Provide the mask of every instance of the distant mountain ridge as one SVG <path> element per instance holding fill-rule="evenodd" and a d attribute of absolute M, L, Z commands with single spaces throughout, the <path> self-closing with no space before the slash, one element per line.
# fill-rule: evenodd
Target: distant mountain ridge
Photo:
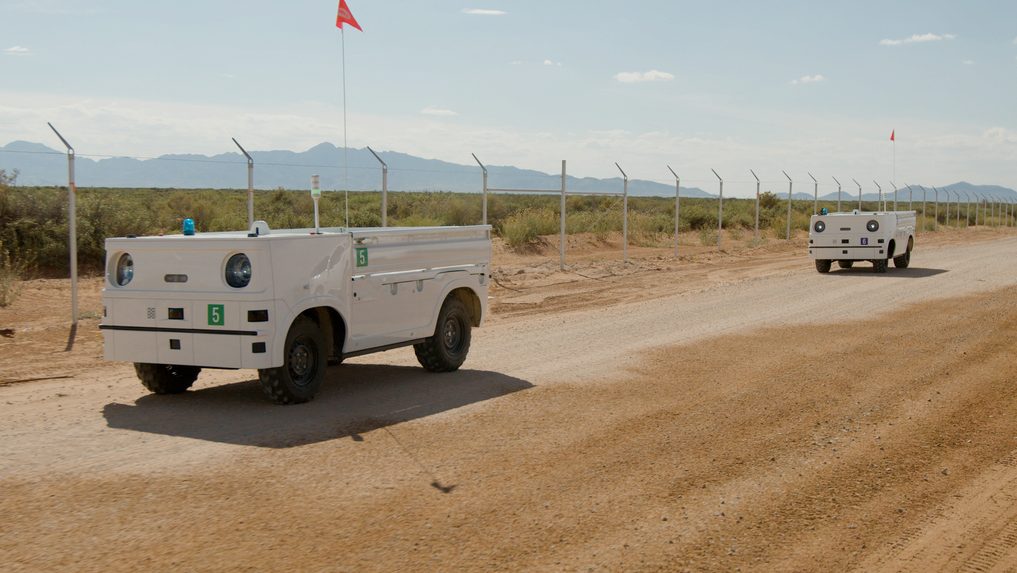
<path fill-rule="evenodd" d="M 152 159 L 140 159 L 122 157 L 95 159 L 79 155 L 76 159 L 76 183 L 82 187 L 183 188 L 247 188 L 246 159 L 239 153 L 225 153 L 212 156 L 188 154 L 165 155 Z M 346 187 L 346 175 L 342 171 L 343 149 L 323 142 L 303 152 L 283 150 L 251 151 L 255 166 L 254 180 L 256 189 L 308 189 L 311 174 L 320 174 L 322 189 L 341 189 Z M 430 191 L 481 192 L 482 174 L 479 166 L 458 164 L 390 151 L 378 154 L 389 166 L 388 189 L 396 191 Z M 0 148 L 0 169 L 19 171 L 17 184 L 31 186 L 66 185 L 67 169 L 65 154 L 37 143 L 16 141 Z M 560 189 L 560 175 L 506 166 L 488 166 L 490 188 Z M 381 188 L 381 167 L 368 149 L 349 149 L 348 188 L 352 190 L 377 190 Z M 620 193 L 624 186 L 621 178 L 596 179 L 567 176 L 567 189 L 577 192 Z M 673 196 L 675 186 L 631 178 L 628 193 L 635 196 Z M 711 195 L 698 188 L 681 188 L 682 197 L 706 197 Z"/>
<path fill-rule="evenodd" d="M 191 154 L 170 154 L 151 159 L 119 157 L 96 159 L 79 155 L 76 161 L 76 183 L 82 187 L 181 188 L 245 189 L 247 185 L 246 159 L 240 154 L 232 152 L 210 156 Z M 328 143 L 322 143 L 302 152 L 285 150 L 251 151 L 255 164 L 255 188 L 260 189 L 308 189 L 310 174 L 320 174 L 322 189 L 340 189 L 346 187 L 342 167 L 343 149 Z M 378 153 L 389 166 L 389 189 L 395 191 L 430 191 L 481 192 L 482 176 L 479 166 L 422 158 L 394 151 Z M 31 186 L 57 186 L 66 184 L 67 168 L 65 153 L 34 142 L 14 141 L 0 148 L 0 169 L 19 172 L 17 184 Z M 488 166 L 490 188 L 560 189 L 560 175 L 508 166 Z M 377 190 L 381 188 L 380 166 L 368 149 L 349 149 L 348 187 L 352 190 Z M 963 181 L 938 188 L 943 202 L 947 191 L 955 202 L 957 192 L 999 197 L 1017 199 L 1017 190 L 995 185 L 975 185 Z M 581 178 L 567 176 L 567 189 L 576 192 L 617 193 L 623 189 L 622 178 Z M 674 196 L 674 186 L 646 180 L 630 179 L 628 192 L 633 196 Z M 717 197 L 696 187 L 681 187 L 681 197 Z M 841 201 L 848 204 L 858 200 L 857 188 L 847 185 L 842 188 Z M 921 188 L 926 187 L 929 201 L 935 196 L 929 185 L 912 185 L 914 201 L 921 201 Z M 795 200 L 812 200 L 813 194 L 799 191 L 792 194 Z M 862 200 L 869 202 L 879 200 L 876 192 L 866 191 Z M 837 193 L 826 193 L 818 198 L 826 201 L 837 201 Z M 898 201 L 908 201 L 908 190 L 902 187 L 898 193 Z M 888 201 L 893 201 L 893 190 L 884 190 Z M 774 192 L 781 199 L 787 193 Z"/>

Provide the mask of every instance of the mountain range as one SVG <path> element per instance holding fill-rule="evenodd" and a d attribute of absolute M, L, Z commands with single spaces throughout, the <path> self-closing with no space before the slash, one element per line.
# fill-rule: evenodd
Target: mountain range
<path fill-rule="evenodd" d="M 246 158 L 238 152 L 213 155 L 175 154 L 146 159 L 126 157 L 91 157 L 77 154 L 75 168 L 77 186 L 83 187 L 168 188 L 247 188 Z M 377 190 L 381 188 L 381 166 L 368 149 L 347 149 L 349 170 L 342 170 L 344 150 L 329 143 L 322 143 L 302 152 L 285 150 L 253 151 L 255 189 L 309 189 L 310 174 L 320 174 L 322 189 Z M 393 151 L 377 153 L 389 167 L 388 182 L 390 190 L 425 191 L 480 192 L 483 186 L 480 166 L 427 159 Z M 67 183 L 67 163 L 65 153 L 38 143 L 14 141 L 0 148 L 0 168 L 8 172 L 18 171 L 17 184 L 29 186 L 59 186 Z M 508 166 L 487 166 L 489 188 L 560 189 L 560 175 Z M 580 178 L 568 176 L 566 186 L 572 192 L 617 193 L 623 189 L 622 178 Z M 958 182 L 938 189 L 951 192 L 952 199 L 956 200 L 955 191 L 1017 199 L 1017 191 L 1005 187 Z M 629 195 L 674 197 L 674 186 L 647 180 L 629 179 Z M 699 188 L 682 186 L 681 197 L 716 197 Z M 856 188 L 849 184 L 842 189 L 842 202 L 857 201 Z M 812 200 L 813 193 L 797 192 L 792 195 L 797 200 Z M 921 201 L 921 186 L 912 185 L 914 200 Z M 819 199 L 837 201 L 837 192 L 822 194 Z M 863 201 L 876 201 L 878 193 L 863 193 Z M 908 201 L 908 189 L 900 189 L 898 201 Z M 926 184 L 928 200 L 933 200 L 933 190 Z M 778 197 L 787 196 L 775 189 Z M 886 197 L 892 201 L 892 189 Z"/>

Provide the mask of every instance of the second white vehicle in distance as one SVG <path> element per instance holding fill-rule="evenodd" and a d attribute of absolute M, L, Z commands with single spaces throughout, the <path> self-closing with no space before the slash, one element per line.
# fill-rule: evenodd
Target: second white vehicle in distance
<path fill-rule="evenodd" d="M 813 215 L 810 221 L 809 240 L 809 257 L 814 260 L 817 272 L 828 273 L 835 261 L 840 268 L 850 268 L 858 261 L 872 262 L 874 273 L 886 273 L 891 259 L 897 268 L 908 268 L 914 244 L 916 215 L 914 211 L 866 212 L 855 211 Z"/>

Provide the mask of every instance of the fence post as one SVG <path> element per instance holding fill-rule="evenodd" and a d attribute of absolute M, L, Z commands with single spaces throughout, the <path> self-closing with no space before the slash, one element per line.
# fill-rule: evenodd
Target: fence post
<path fill-rule="evenodd" d="M 911 186 L 904 182 L 904 186 L 907 187 L 907 211 L 914 211 L 914 209 L 911 205 L 911 201 L 914 197 L 914 191 L 911 190 Z M 918 232 L 918 217 L 915 213 L 914 222 L 914 231 L 916 235 Z M 921 215 L 923 218 L 925 215 L 923 212 Z"/>
<path fill-rule="evenodd" d="M 938 230 L 938 211 L 939 207 L 938 190 L 935 186 L 931 186 L 934 190 L 935 194 L 934 199 L 935 203 L 934 216 L 934 230 Z"/>
<path fill-rule="evenodd" d="M 561 186 L 560 209 L 560 270 L 564 272 L 566 263 L 566 250 L 565 246 L 566 236 L 566 212 L 567 214 L 566 197 L 567 192 L 566 187 L 567 174 L 566 176 L 566 160 L 562 159 Z M 486 171 L 485 173 L 485 191 L 486 189 Z"/>
<path fill-rule="evenodd" d="M 886 211 L 885 199 L 880 185 L 873 179 L 873 183 L 877 186 L 878 192 L 877 211 L 881 207 L 884 212 Z"/>
<path fill-rule="evenodd" d="M 76 221 L 76 194 L 75 171 L 75 152 L 73 148 L 49 121 L 48 125 L 66 147 L 68 162 L 68 212 L 69 234 L 69 254 L 71 289 L 72 338 L 76 331 L 78 319 L 77 266 Z"/>
<path fill-rule="evenodd" d="M 678 257 L 679 237 L 680 205 L 680 178 L 676 172 L 667 164 L 668 168 L 674 176 L 676 180 L 675 195 L 675 224 L 674 247 L 674 255 L 676 259 Z"/>
<path fill-rule="evenodd" d="M 788 202 L 786 240 L 790 241 L 791 237 L 791 221 L 792 203 L 793 197 L 792 193 L 793 187 L 793 182 L 790 176 L 786 172 L 782 170 L 782 173 L 785 175 L 789 182 Z"/>
<path fill-rule="evenodd" d="M 750 169 L 750 172 L 757 181 L 756 193 L 755 210 L 755 238 L 758 243 L 759 237 L 759 222 L 760 200 L 760 180 L 753 170 Z"/>
<path fill-rule="evenodd" d="M 623 176 L 623 258 L 624 262 L 628 262 L 627 252 L 628 222 L 628 210 L 627 206 L 628 200 L 628 177 L 617 162 L 614 163 Z"/>
<path fill-rule="evenodd" d="M 960 191 L 952 191 L 955 193 L 957 201 L 956 207 L 955 224 L 959 228 L 960 205 Z"/>
<path fill-rule="evenodd" d="M 473 157 L 482 170 L 483 177 L 482 198 L 482 224 L 487 225 L 488 189 L 488 170 L 475 154 L 471 153 Z"/>
<path fill-rule="evenodd" d="M 891 179 L 890 183 L 894 190 L 893 201 L 894 211 L 896 212 L 898 209 L 898 188 L 895 183 Z"/>
<path fill-rule="evenodd" d="M 711 168 L 711 169 L 719 181 L 719 194 L 718 217 L 718 235 L 717 244 L 719 250 L 722 242 L 722 231 L 723 201 L 723 180 L 716 171 Z"/>
<path fill-rule="evenodd" d="M 387 177 L 388 169 L 387 165 L 369 145 L 367 148 L 381 165 L 382 167 L 382 185 L 381 208 L 381 217 L 382 227 L 387 227 Z"/>
<path fill-rule="evenodd" d="M 837 178 L 832 176 L 838 187 L 837 212 L 841 212 L 841 185 L 839 181 Z"/>
<path fill-rule="evenodd" d="M 856 179 L 852 178 L 852 179 L 856 184 L 858 188 L 858 210 L 862 212 L 862 187 L 861 185 Z"/>
<path fill-rule="evenodd" d="M 813 179 L 814 183 L 814 215 L 818 213 L 818 180 L 809 172 L 806 173 Z"/>
<path fill-rule="evenodd" d="M 253 228 L 254 216 L 254 203 L 253 182 L 254 160 L 250 155 L 239 143 L 235 138 L 231 138 L 235 144 L 241 151 L 247 160 L 248 186 L 248 202 L 247 206 L 248 220 L 248 229 Z"/>
<path fill-rule="evenodd" d="M 919 186 L 923 193 L 922 198 L 922 213 L 923 219 L 927 219 L 927 209 L 926 205 L 927 201 L 927 189 L 919 185 Z"/>

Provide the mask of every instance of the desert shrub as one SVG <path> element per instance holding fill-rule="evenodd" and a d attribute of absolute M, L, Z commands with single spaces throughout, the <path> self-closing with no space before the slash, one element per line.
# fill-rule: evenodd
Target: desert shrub
<path fill-rule="evenodd" d="M 683 208 L 681 213 L 683 218 L 687 223 L 690 230 L 710 229 L 717 227 L 717 216 L 715 211 L 709 210 L 704 205 L 695 203 Z"/>
<path fill-rule="evenodd" d="M 3 242 L 0 240 L 0 307 L 5 307 L 13 303 L 21 289 L 21 282 L 27 269 L 27 263 L 24 261 L 16 261 L 4 248 Z"/>
<path fill-rule="evenodd" d="M 780 201 L 777 195 L 770 191 L 766 191 L 759 194 L 760 208 L 761 210 L 768 209 L 775 209 L 778 205 Z"/>
<path fill-rule="evenodd" d="M 512 248 L 520 248 L 532 243 L 541 235 L 548 235 L 553 234 L 559 229 L 559 219 L 556 213 L 546 210 L 525 210 L 507 217 L 503 222 L 500 230 L 501 235 Z"/>
<path fill-rule="evenodd" d="M 410 214 L 404 218 L 393 221 L 390 220 L 390 225 L 395 226 L 421 227 L 422 226 L 441 226 L 443 220 L 425 215 Z"/>
<path fill-rule="evenodd" d="M 717 244 L 718 237 L 718 233 L 716 229 L 712 228 L 704 228 L 699 231 L 699 237 L 700 243 L 704 246 L 712 246 Z"/>

